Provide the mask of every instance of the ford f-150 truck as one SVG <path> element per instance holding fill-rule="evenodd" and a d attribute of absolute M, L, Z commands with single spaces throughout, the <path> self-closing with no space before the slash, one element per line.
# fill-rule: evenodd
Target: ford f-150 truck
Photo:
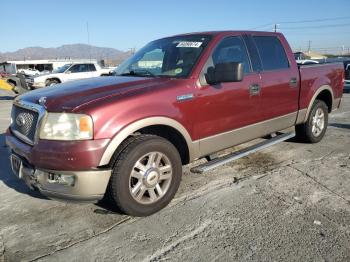
<path fill-rule="evenodd" d="M 328 114 L 340 106 L 344 81 L 344 69 L 342 64 L 309 65 L 298 68 L 291 49 L 282 33 L 239 31 L 225 31 L 184 34 L 165 38 L 151 42 L 119 66 L 115 76 L 103 77 L 60 84 L 56 86 L 33 91 L 17 97 L 13 103 L 11 124 L 6 133 L 6 142 L 11 152 L 11 162 L 14 173 L 34 189 L 51 198 L 97 201 L 105 197 L 126 214 L 137 216 L 149 215 L 165 207 L 176 194 L 182 175 L 182 166 L 201 158 L 209 158 L 215 153 L 233 146 L 262 137 L 267 137 L 294 126 L 296 136 L 299 140 L 311 143 L 319 142 L 326 133 Z"/>
<path fill-rule="evenodd" d="M 31 88 L 38 88 L 55 85 L 60 83 L 64 83 L 64 82 L 83 79 L 102 76 L 102 75 L 106 75 L 110 73 L 111 69 L 107 69 L 101 68 L 98 63 L 90 62 L 92 63 L 73 63 L 67 64 L 57 69 L 50 73 L 37 76 L 31 78 L 31 80 L 29 84 Z"/>

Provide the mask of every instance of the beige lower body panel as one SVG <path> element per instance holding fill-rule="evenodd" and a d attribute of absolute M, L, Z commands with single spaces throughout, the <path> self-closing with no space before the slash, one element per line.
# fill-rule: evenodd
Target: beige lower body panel
<path fill-rule="evenodd" d="M 199 142 L 200 149 L 199 158 L 225 149 L 257 138 L 262 137 L 275 132 L 291 127 L 295 125 L 298 114 L 298 111 L 293 113 L 289 114 L 269 120 L 254 124 L 241 128 L 202 139 Z"/>
<path fill-rule="evenodd" d="M 41 171 L 37 177 L 38 185 L 39 190 L 46 194 L 50 193 L 51 197 L 56 195 L 58 198 L 62 198 L 82 200 L 86 199 L 89 200 L 95 198 L 102 198 L 105 193 L 111 174 L 111 170 L 84 171 L 54 171 Z M 75 177 L 75 182 L 74 186 L 69 186 L 57 184 L 52 183 L 48 182 L 48 173 L 54 173 L 58 174 L 71 175 Z"/>
<path fill-rule="evenodd" d="M 297 119 L 296 124 L 301 124 L 306 122 L 308 117 L 309 112 L 310 114 L 312 104 L 310 104 L 309 108 L 307 108 L 299 110 L 298 116 Z M 342 98 L 335 98 L 332 103 L 332 107 L 331 112 L 335 111 L 336 110 L 340 107 L 341 99 Z"/>
<path fill-rule="evenodd" d="M 336 98 L 337 99 L 334 99 L 332 108 L 332 112 L 334 110 L 336 110 L 340 107 L 341 99 L 342 98 Z"/>
<path fill-rule="evenodd" d="M 111 170 L 69 171 L 45 170 L 35 169 L 24 167 L 21 170 L 22 174 L 20 176 L 30 188 L 38 188 L 41 193 L 49 198 L 84 201 L 93 201 L 102 199 L 105 193 L 111 174 Z M 49 180 L 49 174 L 54 174 L 73 176 L 75 181 L 73 186 L 55 183 L 51 180 Z"/>
<path fill-rule="evenodd" d="M 305 122 L 306 121 L 307 109 L 306 107 L 305 109 L 299 110 L 296 122 L 296 124 L 301 124 Z"/>

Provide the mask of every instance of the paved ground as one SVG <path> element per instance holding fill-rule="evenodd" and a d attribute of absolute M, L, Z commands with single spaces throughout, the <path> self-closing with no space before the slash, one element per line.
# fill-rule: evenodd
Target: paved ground
<path fill-rule="evenodd" d="M 300 144 L 292 141 L 285 142 L 203 175 L 189 173 L 189 167 L 185 167 L 185 172 L 180 190 L 175 199 L 167 208 L 152 216 L 144 218 L 133 218 L 112 212 L 102 204 L 76 204 L 59 202 L 45 199 L 39 195 L 31 192 L 11 174 L 3 134 L 0 135 L 0 261 L 155 261 L 165 260 L 172 261 L 350 261 L 350 95 L 345 95 L 341 109 L 332 115 L 326 136 L 321 143 L 313 145 Z M 12 99 L 3 92 L 0 96 L 0 134 L 4 131 L 9 122 L 9 112 Z"/>

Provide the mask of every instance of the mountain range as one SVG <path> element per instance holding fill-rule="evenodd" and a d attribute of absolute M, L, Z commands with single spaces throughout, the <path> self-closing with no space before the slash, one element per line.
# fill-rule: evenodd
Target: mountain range
<path fill-rule="evenodd" d="M 71 44 L 69 45 L 63 45 L 59 47 L 54 48 L 32 47 L 23 48 L 13 52 L 8 52 L 0 53 L 0 62 L 12 60 L 25 60 L 48 59 L 86 59 L 90 58 L 100 60 L 104 59 L 107 64 L 118 64 L 125 59 L 131 55 L 130 51 L 126 52 L 118 50 L 113 48 L 92 46 L 85 44 Z"/>

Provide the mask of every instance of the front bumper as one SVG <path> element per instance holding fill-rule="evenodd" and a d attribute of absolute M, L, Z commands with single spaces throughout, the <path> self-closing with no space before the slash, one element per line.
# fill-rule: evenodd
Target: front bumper
<path fill-rule="evenodd" d="M 111 170 L 107 168 L 97 168 L 100 158 L 100 156 L 109 140 L 97 140 L 73 142 L 41 141 L 33 146 L 28 145 L 21 141 L 12 134 L 10 130 L 6 131 L 6 143 L 10 151 L 11 156 L 14 155 L 22 165 L 15 170 L 12 159 L 11 160 L 12 169 L 17 176 L 24 181 L 32 189 L 37 189 L 44 195 L 50 198 L 83 201 L 94 201 L 102 199 L 105 193 L 111 174 Z"/>
<path fill-rule="evenodd" d="M 20 165 L 17 170 L 11 159 L 11 164 L 14 174 L 24 181 L 30 189 L 37 189 L 45 196 L 49 198 L 79 201 L 96 201 L 102 199 L 105 193 L 111 174 L 111 170 L 105 169 L 100 169 L 84 171 L 70 171 L 48 170 L 33 167 L 23 158 L 21 156 L 15 155 L 16 158 L 21 160 Z"/>
<path fill-rule="evenodd" d="M 63 141 L 41 140 L 36 144 L 32 146 L 25 143 L 17 137 L 8 129 L 5 136 L 7 146 L 14 152 L 27 160 L 27 162 L 34 166 L 40 167 L 47 170 L 72 170 L 76 171 L 93 169 L 98 166 L 104 152 L 110 140 L 108 139 L 77 141 Z"/>
<path fill-rule="evenodd" d="M 30 87 L 35 89 L 40 88 L 46 87 L 46 83 L 44 82 L 34 82 L 29 84 Z"/>

